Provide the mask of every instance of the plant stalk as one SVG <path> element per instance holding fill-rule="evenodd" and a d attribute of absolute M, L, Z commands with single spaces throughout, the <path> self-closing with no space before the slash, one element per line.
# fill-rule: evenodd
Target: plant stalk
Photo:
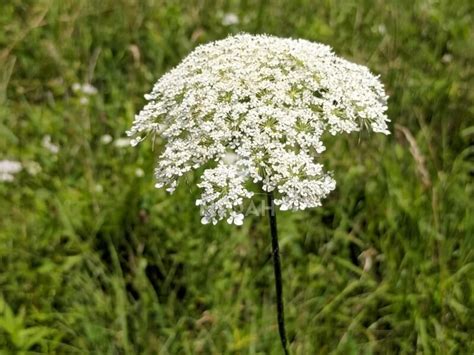
<path fill-rule="evenodd" d="M 269 219 L 272 242 L 272 255 L 274 268 L 277 310 L 277 316 L 279 332 L 280 337 L 283 349 L 285 355 L 289 354 L 287 347 L 287 341 L 285 327 L 282 282 L 281 265 L 280 258 L 278 237 L 276 215 L 273 193 L 271 192 L 267 192 L 267 199 L 269 214 Z"/>

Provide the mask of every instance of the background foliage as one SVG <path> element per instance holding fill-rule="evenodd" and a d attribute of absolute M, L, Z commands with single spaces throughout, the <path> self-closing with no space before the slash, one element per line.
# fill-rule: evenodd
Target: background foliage
<path fill-rule="evenodd" d="M 274 311 L 274 293 L 267 220 L 262 216 L 250 216 L 242 228 L 202 226 L 194 200 L 198 193 L 191 175 L 172 197 L 153 187 L 152 166 L 161 142 L 136 149 L 120 146 L 121 139 L 155 80 L 199 44 L 242 31 L 304 38 L 332 45 L 337 54 L 366 65 L 381 76 L 390 96 L 391 137 L 353 137 L 329 141 L 326 165 L 334 170 L 338 186 L 323 208 L 297 213 L 279 213 L 287 319 L 293 354 L 386 354 L 401 353 L 472 354 L 474 350 L 474 220 L 473 165 L 474 148 L 473 65 L 473 2 L 466 0 L 383 1 L 327 0 L 238 0 L 154 0 L 37 0 L 3 0 L 0 12 L 0 159 L 19 159 L 26 168 L 10 183 L 0 183 L 0 354 L 12 353 L 191 354 L 278 354 L 280 350 Z M 99 92 L 90 96 L 73 89 L 74 83 L 91 83 Z M 223 26 L 225 13 L 238 15 L 239 24 Z M 48 136 L 59 152 L 47 145 Z"/>

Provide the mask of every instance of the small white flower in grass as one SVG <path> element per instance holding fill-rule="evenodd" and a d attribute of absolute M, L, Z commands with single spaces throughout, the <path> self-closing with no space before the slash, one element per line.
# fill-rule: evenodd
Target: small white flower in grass
<path fill-rule="evenodd" d="M 82 94 L 90 96 L 97 94 L 98 91 L 96 87 L 95 87 L 89 83 L 82 84 L 78 83 L 74 83 L 72 86 L 73 93 L 74 92 L 79 92 Z"/>
<path fill-rule="evenodd" d="M 356 132 L 364 128 L 388 135 L 386 111 L 387 96 L 379 79 L 366 68 L 335 56 L 330 47 L 304 40 L 285 39 L 270 36 L 242 34 L 198 47 L 175 68 L 163 76 L 145 97 L 149 102 L 136 117 L 129 133 L 134 143 L 139 143 L 148 135 L 159 134 L 166 143 L 155 170 L 156 187 L 166 187 L 167 191 L 173 192 L 181 176 L 202 166 L 206 167 L 197 186 L 202 189 L 202 195 L 196 203 L 201 207 L 202 223 L 216 223 L 224 218 L 228 223 L 243 224 L 243 215 L 238 212 L 244 201 L 254 195 L 249 191 L 247 182 L 261 183 L 264 191 L 276 193 L 275 203 L 283 210 L 301 210 L 322 205 L 320 201 L 335 189 L 336 182 L 318 161 L 325 148 L 322 139 L 326 132 L 333 135 Z"/>
<path fill-rule="evenodd" d="M 112 142 L 113 139 L 111 135 L 107 134 L 104 135 L 100 137 L 100 142 L 105 145 L 106 145 Z"/>
<path fill-rule="evenodd" d="M 114 141 L 114 146 L 118 148 L 123 148 L 130 147 L 131 145 L 131 140 L 128 138 L 119 138 Z"/>
<path fill-rule="evenodd" d="M 97 94 L 98 91 L 97 88 L 92 85 L 88 83 L 82 85 L 82 92 L 87 95 L 93 95 Z"/>
<path fill-rule="evenodd" d="M 23 167 L 21 163 L 17 161 L 7 160 L 1 160 L 0 163 L 0 182 L 12 182 L 14 179 L 14 175 L 18 173 L 22 170 Z"/>
<path fill-rule="evenodd" d="M 449 53 L 447 53 L 443 55 L 441 61 L 442 59 L 442 62 L 446 64 L 452 62 L 453 58 L 453 55 Z"/>
<path fill-rule="evenodd" d="M 141 168 L 137 168 L 135 171 L 135 176 L 138 177 L 142 177 L 144 176 L 144 172 Z"/>
<path fill-rule="evenodd" d="M 239 17 L 234 13 L 226 13 L 222 16 L 222 20 L 221 22 L 223 26 L 230 26 L 239 24 Z"/>
<path fill-rule="evenodd" d="M 58 145 L 52 143 L 51 138 L 51 136 L 47 135 L 43 137 L 42 144 L 43 147 L 53 154 L 58 154 L 60 149 Z"/>
<path fill-rule="evenodd" d="M 82 86 L 81 84 L 76 82 L 76 84 L 75 82 L 72 86 L 72 90 L 75 92 L 79 92 L 77 91 L 81 90 Z"/>
<path fill-rule="evenodd" d="M 87 97 L 83 97 L 85 96 L 81 97 L 79 100 L 79 103 L 84 106 L 88 104 L 89 102 L 89 98 Z"/>

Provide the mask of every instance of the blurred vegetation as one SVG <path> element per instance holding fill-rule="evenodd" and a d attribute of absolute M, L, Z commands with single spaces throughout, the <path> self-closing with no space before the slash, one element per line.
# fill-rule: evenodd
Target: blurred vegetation
<path fill-rule="evenodd" d="M 0 159 L 20 160 L 25 168 L 12 183 L 0 183 L 0 354 L 45 353 L 153 354 L 280 354 L 274 303 L 274 291 L 267 221 L 263 216 L 250 216 L 242 227 L 202 226 L 194 201 L 199 192 L 191 175 L 172 196 L 153 188 L 152 170 L 160 141 L 153 152 L 150 144 L 134 149 L 119 146 L 125 132 L 154 82 L 197 45 L 242 31 L 308 39 L 331 45 L 339 55 L 368 66 L 383 79 L 390 97 L 391 136 L 362 139 L 356 135 L 330 142 L 325 164 L 334 171 L 338 186 L 321 208 L 298 213 L 278 213 L 288 328 L 293 354 L 472 354 L 474 350 L 474 176 L 473 37 L 474 3 L 468 0 L 383 1 L 327 0 L 213 0 L 103 0 L 3 0 L 0 12 Z M 83 94 L 74 83 L 94 85 L 98 93 Z M 222 18 L 230 12 L 238 16 L 240 23 L 226 26 Z"/>

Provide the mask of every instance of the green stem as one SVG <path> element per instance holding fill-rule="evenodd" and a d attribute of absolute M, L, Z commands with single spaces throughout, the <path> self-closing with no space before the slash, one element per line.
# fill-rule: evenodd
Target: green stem
<path fill-rule="evenodd" d="M 280 337 L 283 349 L 285 355 L 289 354 L 287 347 L 287 341 L 285 328 L 282 283 L 281 266 L 279 250 L 276 215 L 273 193 L 271 192 L 267 192 L 267 198 L 269 213 L 269 219 L 272 242 L 272 253 L 274 269 L 276 294 L 277 308 L 277 316 L 279 332 Z"/>

